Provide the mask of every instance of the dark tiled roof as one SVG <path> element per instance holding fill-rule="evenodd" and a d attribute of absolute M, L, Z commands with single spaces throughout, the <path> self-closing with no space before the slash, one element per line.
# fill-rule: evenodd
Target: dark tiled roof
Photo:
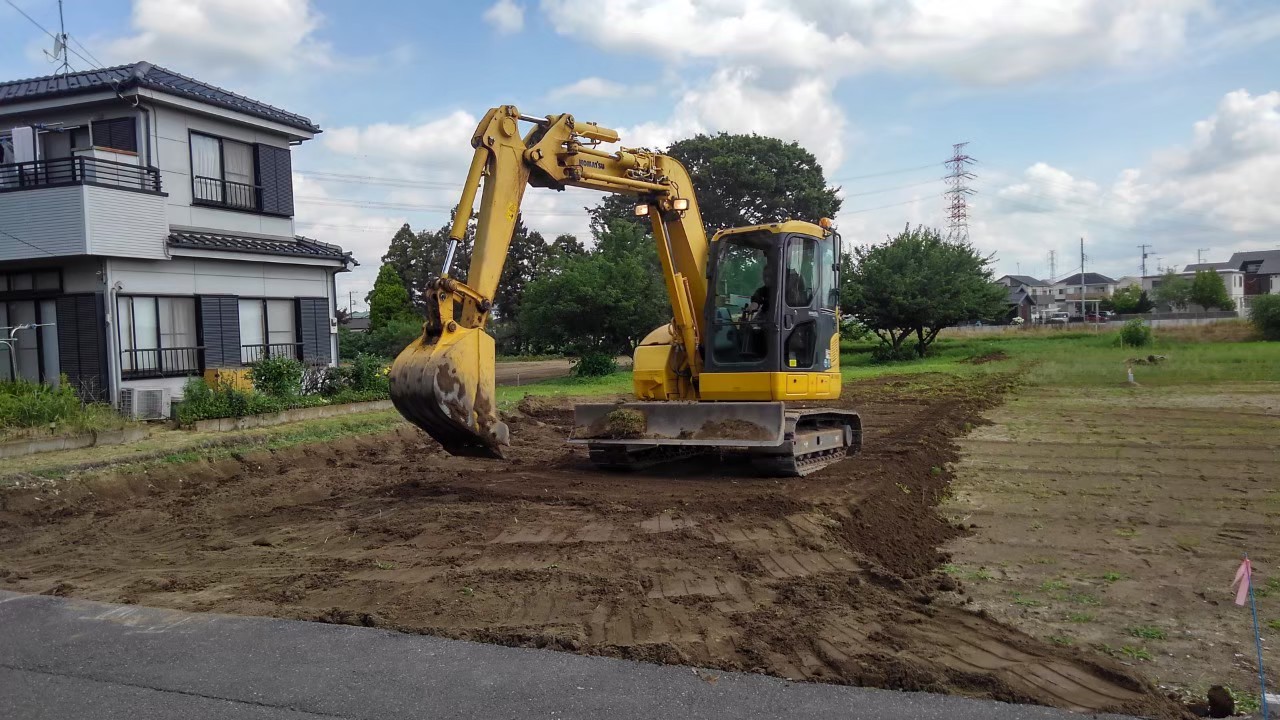
<path fill-rule="evenodd" d="M 1017 288 L 1011 288 L 1008 292 L 1007 303 L 1017 305 L 1027 301 L 1034 306 L 1035 302 L 1034 297 L 1027 293 L 1022 287 Z"/>
<path fill-rule="evenodd" d="M 11 102 L 73 95 L 104 90 L 122 91 L 133 88 L 146 88 L 241 112 L 313 133 L 322 132 L 318 126 L 307 118 L 182 75 L 144 61 L 102 69 L 0 83 L 0 105 Z"/>
<path fill-rule="evenodd" d="M 1238 266 L 1234 266 L 1229 262 L 1220 262 L 1218 263 L 1195 263 L 1186 265 L 1183 272 L 1190 273 L 1202 270 L 1225 270 L 1238 269 Z"/>
<path fill-rule="evenodd" d="M 358 264 L 350 254 L 338 246 L 299 236 L 290 241 L 212 233 L 180 231 L 173 231 L 167 239 L 170 247 L 255 253 L 264 254 L 338 259 L 350 264 Z"/>
<path fill-rule="evenodd" d="M 1022 275 L 1007 275 L 1000 279 L 1004 279 L 1007 278 L 1021 285 L 1040 287 L 1048 286 L 1050 284 L 1030 276 Z"/>
<path fill-rule="evenodd" d="M 1233 269 L 1241 269 L 1244 264 L 1254 262 L 1263 261 L 1257 272 L 1263 274 L 1280 274 L 1280 250 L 1267 250 L 1265 251 L 1237 252 L 1232 255 L 1228 263 Z"/>
<path fill-rule="evenodd" d="M 1104 275 L 1097 273 L 1085 272 L 1084 277 L 1083 284 L 1087 285 L 1110 284 L 1115 284 L 1115 280 Z M 1062 280 L 1057 283 L 1068 286 L 1077 286 L 1081 284 L 1081 274 L 1077 273 Z"/>

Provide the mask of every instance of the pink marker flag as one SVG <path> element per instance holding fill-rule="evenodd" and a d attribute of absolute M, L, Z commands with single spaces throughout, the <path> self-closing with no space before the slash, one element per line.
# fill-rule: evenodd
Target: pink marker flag
<path fill-rule="evenodd" d="M 1252 570 L 1250 560 L 1246 557 L 1242 562 L 1238 570 L 1232 583 L 1233 588 L 1238 584 L 1235 604 L 1241 606 L 1245 605 L 1247 600 L 1251 583 Z"/>

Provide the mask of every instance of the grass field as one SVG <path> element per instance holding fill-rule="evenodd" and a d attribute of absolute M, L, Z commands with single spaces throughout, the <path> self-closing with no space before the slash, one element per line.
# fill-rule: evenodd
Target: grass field
<path fill-rule="evenodd" d="M 1024 383 L 961 442 L 962 456 L 943 511 L 974 533 L 950 547 L 954 560 L 944 569 L 964 583 L 967 601 L 1014 627 L 1061 645 L 1091 649 L 1135 665 L 1165 688 L 1199 698 L 1212 683 L 1234 686 L 1243 701 L 1257 703 L 1248 612 L 1231 604 L 1227 585 L 1243 551 L 1248 551 L 1266 582 L 1258 598 L 1267 642 L 1280 637 L 1280 555 L 1280 537 L 1272 529 L 1280 515 L 1274 469 L 1280 458 L 1275 439 L 1280 431 L 1280 344 L 1243 340 L 1238 328 L 1227 324 L 1157 331 L 1155 345 L 1138 350 L 1119 347 L 1117 333 L 1036 333 L 954 337 L 941 342 L 937 356 L 921 362 L 945 372 L 974 372 L 999 367 L 1025 366 Z M 1134 365 L 1136 385 L 1127 383 L 1126 361 L 1154 354 L 1168 357 L 1158 365 Z M 965 358 L 998 351 L 1010 359 L 967 368 Z"/>
<path fill-rule="evenodd" d="M 881 375 L 926 372 L 944 372 L 961 375 L 1008 371 L 1016 367 L 1027 370 L 1026 381 L 1034 385 L 1073 387 L 1128 387 L 1126 368 L 1132 360 L 1144 359 L 1153 354 L 1167 358 L 1156 365 L 1134 364 L 1135 381 L 1141 385 L 1162 386 L 1231 381 L 1236 382 L 1280 380 L 1280 344 L 1257 341 L 1220 342 L 1221 331 L 1210 325 L 1166 331 L 1157 331 L 1153 345 L 1142 348 L 1122 347 L 1118 332 L 1021 331 L 1002 335 L 941 337 L 925 359 L 904 363 L 872 364 L 870 352 L 876 343 L 869 341 L 842 343 L 841 363 L 844 377 L 848 380 Z M 975 364 L 979 359 L 1004 357 L 998 360 Z"/>

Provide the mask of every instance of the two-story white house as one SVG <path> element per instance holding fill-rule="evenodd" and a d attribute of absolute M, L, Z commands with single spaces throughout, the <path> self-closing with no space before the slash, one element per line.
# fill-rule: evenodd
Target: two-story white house
<path fill-rule="evenodd" d="M 0 83 L 0 329 L 0 376 L 54 383 L 62 373 L 86 397 L 116 402 L 123 388 L 166 387 L 176 395 L 187 377 L 222 368 L 239 368 L 266 356 L 285 355 L 316 364 L 332 364 L 337 358 L 335 276 L 356 262 L 342 248 L 295 235 L 290 151 L 321 131 L 310 119 L 140 61 L 106 69 Z"/>
<path fill-rule="evenodd" d="M 1074 274 L 1053 283 L 1051 287 L 1052 297 L 1061 308 L 1075 316 L 1081 316 L 1095 311 L 1097 303 L 1110 297 L 1119 286 L 1116 280 L 1098 273 L 1086 272 Z"/>
<path fill-rule="evenodd" d="M 1199 270 L 1214 270 L 1222 277 L 1229 296 L 1235 302 L 1237 313 L 1246 315 L 1255 296 L 1270 294 L 1280 294 L 1280 250 L 1235 252 L 1227 261 L 1191 264 L 1186 266 L 1181 274 L 1190 278 Z M 1159 276 L 1151 279 L 1153 283 L 1158 284 Z"/>

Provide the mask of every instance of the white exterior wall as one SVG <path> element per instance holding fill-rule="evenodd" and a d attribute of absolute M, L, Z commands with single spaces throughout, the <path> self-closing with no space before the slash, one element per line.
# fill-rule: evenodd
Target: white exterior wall
<path fill-rule="evenodd" d="M 168 232 L 164 198 L 157 195 L 92 186 L 83 186 L 84 200 L 84 212 L 88 241 L 88 253 L 96 255 L 121 256 L 137 258 L 164 259 Z"/>
<path fill-rule="evenodd" d="M 285 136 L 164 106 L 151 105 L 154 163 L 161 170 L 163 190 L 169 194 L 167 208 L 168 222 L 172 225 L 213 229 L 233 233 L 255 233 L 293 238 L 294 227 L 292 219 L 239 211 L 197 206 L 192 206 L 192 181 L 189 137 L 191 130 L 247 143 L 257 143 L 287 148 L 289 140 Z"/>
<path fill-rule="evenodd" d="M 82 186 L 46 188 L 0 193 L 0 227 L 24 242 L 0 234 L 0 260 L 32 259 L 85 253 L 86 244 L 84 190 Z"/>
<path fill-rule="evenodd" d="M 267 262 L 246 262 L 198 258 L 175 257 L 165 262 L 151 262 L 128 259 L 112 259 L 111 281 L 121 283 L 121 294 L 210 295 L 234 295 L 248 297 L 331 297 L 330 269 L 322 266 L 306 266 Z"/>

